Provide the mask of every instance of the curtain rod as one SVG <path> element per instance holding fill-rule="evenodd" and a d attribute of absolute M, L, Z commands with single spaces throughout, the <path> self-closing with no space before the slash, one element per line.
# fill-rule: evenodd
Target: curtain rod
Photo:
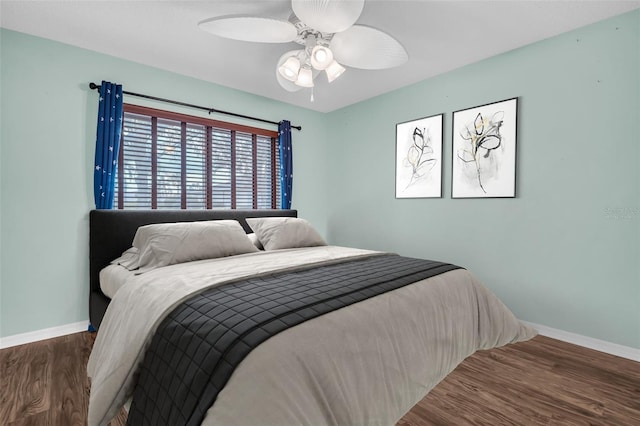
<path fill-rule="evenodd" d="M 167 99 L 148 95 L 125 91 L 122 94 L 168 103 L 207 111 L 209 115 L 213 113 L 223 114 L 265 123 L 279 125 L 279 122 L 272 121 L 259 118 L 211 108 Z M 91 82 L 89 85 L 90 89 L 95 90 L 99 90 L 101 86 Z M 302 126 L 293 126 L 290 127 L 302 131 Z"/>

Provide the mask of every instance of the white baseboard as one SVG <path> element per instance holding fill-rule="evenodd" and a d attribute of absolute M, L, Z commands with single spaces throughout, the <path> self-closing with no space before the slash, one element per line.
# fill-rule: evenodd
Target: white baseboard
<path fill-rule="evenodd" d="M 6 348 L 52 338 L 79 332 L 88 330 L 89 320 L 45 329 L 0 338 L 0 349 Z"/>
<path fill-rule="evenodd" d="M 553 338 L 559 340 L 602 352 L 640 362 L 640 349 L 633 348 L 602 340 L 601 340 L 562 330 L 556 329 L 546 326 L 525 321 L 520 321 L 530 326 L 538 331 L 540 335 Z"/>
<path fill-rule="evenodd" d="M 640 362 L 640 349 L 633 348 L 561 330 L 538 324 L 525 321 L 521 321 L 537 330 L 541 335 L 581 346 L 635 361 Z M 26 333 L 0 338 L 0 349 L 6 348 L 79 332 L 87 330 L 89 320 L 45 329 Z"/>

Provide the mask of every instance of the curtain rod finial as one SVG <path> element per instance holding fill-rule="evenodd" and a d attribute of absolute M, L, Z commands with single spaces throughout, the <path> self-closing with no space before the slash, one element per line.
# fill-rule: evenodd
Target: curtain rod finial
<path fill-rule="evenodd" d="M 90 89 L 94 90 L 99 88 L 101 86 L 99 86 L 92 82 L 90 82 L 89 85 Z"/>

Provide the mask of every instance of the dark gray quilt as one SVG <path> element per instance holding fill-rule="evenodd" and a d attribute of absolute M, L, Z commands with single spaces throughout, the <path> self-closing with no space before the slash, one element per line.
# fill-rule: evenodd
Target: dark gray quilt
<path fill-rule="evenodd" d="M 430 277 L 459 268 L 455 265 L 394 255 L 377 255 L 338 263 L 261 276 L 209 289 L 182 303 L 165 318 L 158 328 L 146 353 L 128 417 L 128 425 L 199 425 L 220 391 L 226 384 L 234 369 L 256 346 L 280 332 L 321 315 Z"/>

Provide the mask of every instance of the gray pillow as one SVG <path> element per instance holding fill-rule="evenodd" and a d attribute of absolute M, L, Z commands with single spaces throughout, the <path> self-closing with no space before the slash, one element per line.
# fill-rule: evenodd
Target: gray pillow
<path fill-rule="evenodd" d="M 223 257 L 259 251 L 250 241 L 241 225 L 236 220 L 216 220 L 212 221 L 186 222 L 154 224 L 139 227 L 134 238 L 133 245 L 139 252 L 139 274 L 156 268 L 169 265 L 197 260 Z"/>
<path fill-rule="evenodd" d="M 306 220 L 300 218 L 282 217 L 271 217 L 267 218 L 249 218 L 245 220 L 256 234 L 259 240 L 267 251 L 279 249 L 318 246 L 322 246 L 327 245 L 325 241 Z"/>

